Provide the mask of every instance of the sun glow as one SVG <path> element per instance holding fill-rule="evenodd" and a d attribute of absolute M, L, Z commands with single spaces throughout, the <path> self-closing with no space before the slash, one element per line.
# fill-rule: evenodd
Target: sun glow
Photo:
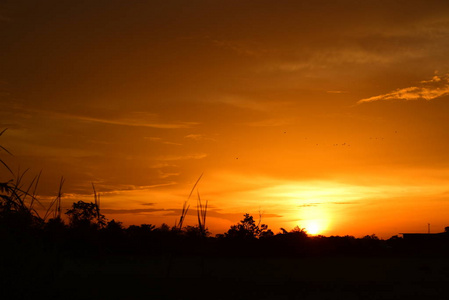
<path fill-rule="evenodd" d="M 316 235 L 322 232 L 324 229 L 323 223 L 319 223 L 321 222 L 318 220 L 310 220 L 305 222 L 304 227 L 306 231 L 309 235 Z"/>

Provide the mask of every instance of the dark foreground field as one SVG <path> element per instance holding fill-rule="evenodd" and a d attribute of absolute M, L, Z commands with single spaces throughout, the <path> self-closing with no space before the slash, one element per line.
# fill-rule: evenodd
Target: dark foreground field
<path fill-rule="evenodd" d="M 20 267 L 13 270 L 2 279 L 4 299 L 20 298 L 28 299 L 43 295 L 47 298 L 64 299 L 449 299 L 449 259 L 424 257 L 325 257 L 277 258 L 201 257 L 197 256 L 179 257 L 159 256 L 155 257 L 122 255 L 104 257 L 100 259 L 76 258 L 62 259 L 57 270 L 53 268 L 35 269 L 34 272 L 22 273 Z M 27 265 L 22 270 L 32 270 L 32 266 Z M 36 262 L 36 266 L 43 264 Z"/>

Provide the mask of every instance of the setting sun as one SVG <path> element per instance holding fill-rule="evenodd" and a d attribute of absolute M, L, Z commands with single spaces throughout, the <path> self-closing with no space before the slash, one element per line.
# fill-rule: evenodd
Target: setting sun
<path fill-rule="evenodd" d="M 305 229 L 308 234 L 312 235 L 316 235 L 320 233 L 322 229 L 319 222 L 315 220 L 310 220 L 312 221 L 305 222 Z"/>
<path fill-rule="evenodd" d="M 323 219 L 308 219 L 303 221 L 301 226 L 306 230 L 307 234 L 312 235 L 321 235 L 325 234 L 329 226 L 329 220 Z"/>

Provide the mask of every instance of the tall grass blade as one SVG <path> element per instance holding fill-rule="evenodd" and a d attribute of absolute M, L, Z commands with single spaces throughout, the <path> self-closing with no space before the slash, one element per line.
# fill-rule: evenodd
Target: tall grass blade
<path fill-rule="evenodd" d="M 13 155 L 13 154 L 5 148 L 4 147 L 0 145 L 0 148 L 6 152 L 10 155 L 14 156 Z"/>
<path fill-rule="evenodd" d="M 201 200 L 199 191 L 197 188 L 197 198 L 198 196 L 197 205 L 197 212 L 198 222 L 198 226 L 202 235 L 205 236 L 206 236 L 206 224 L 207 206 L 208 202 L 207 199 L 205 205 L 203 205 Z"/>
<path fill-rule="evenodd" d="M 62 187 L 65 181 L 65 180 L 62 176 L 60 182 L 59 187 L 58 194 L 55 198 L 50 204 L 44 216 L 43 220 L 45 221 L 52 212 L 53 212 L 53 218 L 60 218 L 61 214 L 61 205 L 62 191 Z M 52 209 L 54 207 L 55 206 L 54 212 Z"/>
<path fill-rule="evenodd" d="M 14 174 L 13 172 L 6 163 L 1 159 L 0 158 L 0 162 L 13 176 Z M 12 153 L 10 153 L 7 149 L 0 145 L 0 149 L 4 150 L 7 153 L 12 156 L 13 156 Z M 6 128 L 0 132 L 0 136 L 8 129 Z"/>
<path fill-rule="evenodd" d="M 195 183 L 187 199 L 183 204 L 183 208 L 182 209 L 180 218 L 178 223 L 176 227 L 177 227 L 177 229 L 181 230 L 190 205 L 187 206 L 187 204 L 197 185 L 203 175 L 203 172 Z"/>
<path fill-rule="evenodd" d="M 200 196 L 198 189 L 197 191 L 197 197 L 198 195 L 197 204 L 197 210 L 198 226 L 202 235 L 203 232 L 201 216 L 202 208 Z"/>
<path fill-rule="evenodd" d="M 38 177 L 34 177 L 28 187 L 26 191 L 23 192 L 23 196 L 22 199 L 23 203 L 27 203 L 25 201 L 27 196 L 30 195 L 31 197 L 31 194 L 29 192 L 31 189 L 33 185 L 37 178 Z M 31 198 L 30 202 L 30 204 L 32 200 Z"/>
<path fill-rule="evenodd" d="M 9 167 L 4 161 L 0 159 L 0 163 L 7 168 L 8 171 L 12 174 L 13 174 L 13 172 Z"/>
<path fill-rule="evenodd" d="M 92 186 L 94 194 L 94 200 L 96 208 L 97 218 L 100 218 L 100 194 L 97 193 L 93 182 L 92 181 Z"/>
<path fill-rule="evenodd" d="M 190 199 L 190 198 L 196 187 L 198 183 L 202 177 L 204 173 L 202 173 L 194 185 L 189 195 L 188 199 Z"/>
<path fill-rule="evenodd" d="M 31 198 L 30 209 L 33 209 L 34 201 L 37 200 L 36 195 L 37 187 L 40 180 L 41 174 L 42 174 L 42 170 L 41 170 L 38 175 L 35 184 L 32 195 L 31 194 Z"/>
<path fill-rule="evenodd" d="M 61 178 L 60 183 L 59 185 L 57 201 L 58 201 L 57 206 L 57 216 L 60 220 L 61 216 L 61 207 L 62 191 L 62 187 L 65 181 L 65 180 L 62 175 Z"/>

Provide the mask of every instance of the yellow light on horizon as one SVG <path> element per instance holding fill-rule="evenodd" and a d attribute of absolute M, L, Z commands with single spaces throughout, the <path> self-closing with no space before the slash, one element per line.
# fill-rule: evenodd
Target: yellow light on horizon
<path fill-rule="evenodd" d="M 304 227 L 308 235 L 316 235 L 322 233 L 326 228 L 327 227 L 324 221 L 318 220 L 306 220 L 304 223 Z"/>

